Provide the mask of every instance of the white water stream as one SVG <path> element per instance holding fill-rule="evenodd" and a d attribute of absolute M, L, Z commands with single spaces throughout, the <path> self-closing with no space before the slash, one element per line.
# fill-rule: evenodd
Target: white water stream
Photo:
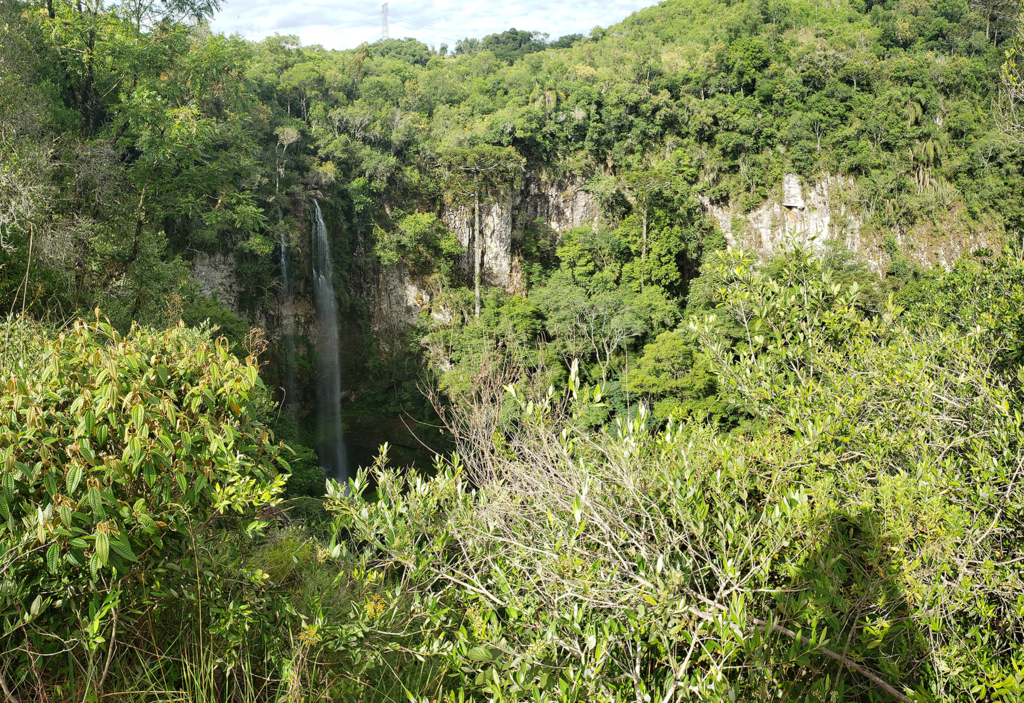
<path fill-rule="evenodd" d="M 341 375 L 339 357 L 338 313 L 333 278 L 333 269 L 328 234 L 318 202 L 313 198 L 312 241 L 312 252 L 314 299 L 318 333 L 317 358 L 317 390 L 319 429 L 318 455 L 321 467 L 327 476 L 345 484 L 348 478 L 346 450 L 343 436 L 341 416 Z"/>

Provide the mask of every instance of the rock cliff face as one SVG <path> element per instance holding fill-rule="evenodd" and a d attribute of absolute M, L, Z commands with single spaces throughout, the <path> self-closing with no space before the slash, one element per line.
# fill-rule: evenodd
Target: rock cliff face
<path fill-rule="evenodd" d="M 428 281 L 421 280 L 411 275 L 407 266 L 399 265 L 383 269 L 378 275 L 371 305 L 371 328 L 382 353 L 386 355 L 398 350 L 405 342 L 405 333 L 408 326 L 414 324 L 421 313 L 431 311 L 431 303 L 437 294 Z M 435 310 L 431 312 L 435 317 L 442 318 L 443 312 Z"/>
<path fill-rule="evenodd" d="M 745 246 L 768 258 L 793 245 L 820 250 L 828 241 L 839 240 L 868 263 L 875 272 L 883 272 L 891 261 L 892 242 L 896 244 L 911 262 L 926 266 L 950 266 L 962 253 L 993 245 L 999 233 L 974 230 L 958 224 L 954 211 L 945 222 L 909 231 L 881 232 L 865 224 L 865 209 L 854 179 L 833 174 L 808 183 L 795 174 L 785 174 L 781 183 L 762 205 L 745 213 L 736 203 L 719 204 L 700 197 L 703 208 L 732 246 Z M 534 175 L 494 202 L 481 204 L 483 244 L 482 278 L 484 285 L 501 287 L 513 294 L 526 292 L 518 255 L 524 231 L 536 223 L 560 234 L 576 227 L 596 224 L 601 214 L 596 196 L 583 190 L 585 178 L 553 183 Z M 438 290 L 430 280 L 410 273 L 404 266 L 382 270 L 357 283 L 351 293 L 370 302 L 370 327 L 385 354 L 403 344 L 405 330 L 424 313 L 430 313 L 439 322 L 451 321 L 449 313 L 435 305 Z M 252 324 L 263 326 L 275 341 L 285 332 L 315 341 L 317 334 L 308 291 L 301 281 L 306 247 L 304 236 L 292 243 L 297 275 L 292 298 L 265 319 L 249 319 Z M 235 260 L 228 254 L 201 255 L 194 262 L 194 275 L 202 291 L 238 313 L 238 298 L 241 286 L 235 273 Z M 443 219 L 465 249 L 459 264 L 464 276 L 472 278 L 473 208 L 465 205 L 444 211 Z"/>
<path fill-rule="evenodd" d="M 525 292 L 525 285 L 515 252 L 521 244 L 524 230 L 538 221 L 552 230 L 561 233 L 582 225 L 590 225 L 598 221 L 599 209 L 596 197 L 582 189 L 586 179 L 557 183 L 550 183 L 535 177 L 527 177 L 521 187 L 492 202 L 481 202 L 481 224 L 483 247 L 481 277 L 484 285 L 501 287 L 510 292 Z M 381 273 L 378 279 L 371 310 L 371 327 L 385 346 L 400 341 L 400 330 L 402 326 L 414 323 L 420 313 L 429 311 L 439 322 L 448 320 L 448 312 L 431 308 L 431 302 L 437 295 L 428 282 L 411 275 L 405 267 L 399 266 Z M 473 240 L 474 216 L 472 204 L 447 209 L 442 215 L 446 224 L 465 250 L 458 263 L 463 275 L 471 278 L 473 270 Z"/>
<path fill-rule="evenodd" d="M 770 198 L 758 208 L 744 215 L 734 204 L 717 205 L 702 196 L 698 196 L 706 212 L 724 234 L 730 245 L 750 248 L 767 258 L 784 249 L 796 245 L 819 249 L 831 240 L 842 239 L 849 248 L 870 259 L 870 253 L 861 242 L 860 233 L 863 223 L 862 215 L 854 208 L 856 186 L 853 180 L 838 176 L 825 178 L 805 188 L 799 177 L 794 174 L 786 174 L 783 179 L 781 197 Z"/>
<path fill-rule="evenodd" d="M 216 253 L 212 254 L 200 253 L 196 258 L 193 265 L 193 277 L 199 285 L 200 292 L 205 296 L 211 299 L 215 298 L 234 312 L 238 311 L 238 296 L 240 288 L 235 275 L 235 261 L 233 256 L 223 253 Z"/>
<path fill-rule="evenodd" d="M 865 226 L 865 211 L 853 178 L 831 175 L 806 184 L 797 174 L 785 174 L 780 189 L 755 210 L 745 213 L 732 203 L 721 205 L 700 197 L 704 209 L 733 246 L 745 246 L 766 258 L 795 245 L 821 250 L 828 241 L 839 240 L 868 263 L 872 270 L 879 273 L 886 269 L 891 260 L 885 240 L 889 235 L 911 262 L 927 267 L 938 265 L 948 267 L 963 253 L 992 246 L 994 232 L 973 231 L 957 224 L 955 213 L 938 227 L 934 223 L 909 231 L 878 232 Z"/>
<path fill-rule="evenodd" d="M 485 285 L 499 286 L 511 291 L 519 290 L 521 283 L 512 254 L 522 239 L 524 230 L 539 220 L 547 227 L 560 233 L 581 225 L 594 223 L 600 214 L 595 196 L 583 190 L 584 179 L 554 184 L 545 182 L 537 178 L 526 178 L 521 189 L 514 190 L 493 203 L 481 203 L 481 225 L 484 247 L 481 277 Z M 472 205 L 447 210 L 444 218 L 450 230 L 454 233 L 465 251 L 459 265 L 465 274 L 471 274 L 473 270 L 472 233 L 474 225 Z"/>

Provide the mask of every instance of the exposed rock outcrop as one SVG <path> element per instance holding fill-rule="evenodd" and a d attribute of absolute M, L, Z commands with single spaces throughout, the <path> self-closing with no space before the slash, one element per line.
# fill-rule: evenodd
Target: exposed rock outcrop
<path fill-rule="evenodd" d="M 255 314 L 243 310 L 240 304 L 240 297 L 244 286 L 239 282 L 236 272 L 236 260 L 234 255 L 222 252 L 208 253 L 200 252 L 193 262 L 193 278 L 198 284 L 200 293 L 210 299 L 214 299 L 233 313 L 253 326 L 262 328 L 272 338 L 278 337 L 281 332 L 280 320 L 270 320 L 264 310 L 257 310 Z"/>
<path fill-rule="evenodd" d="M 521 241 L 524 230 L 539 221 L 552 230 L 561 233 L 582 225 L 590 225 L 597 221 L 599 210 L 596 196 L 583 190 L 585 179 L 562 183 L 549 183 L 537 178 L 526 178 L 521 188 L 509 192 L 494 202 L 481 202 L 481 225 L 483 241 L 482 280 L 485 285 L 499 286 L 511 291 L 516 288 L 515 269 L 512 253 Z M 473 205 L 463 205 L 447 210 L 444 215 L 445 222 L 465 249 L 459 265 L 468 276 L 473 269 L 472 233 L 474 225 Z"/>
<path fill-rule="evenodd" d="M 856 182 L 850 177 L 830 175 L 805 185 L 797 174 L 784 174 L 781 191 L 750 212 L 744 213 L 736 203 L 717 204 L 702 196 L 698 196 L 704 210 L 724 234 L 730 245 L 748 247 L 766 259 L 794 245 L 820 250 L 829 241 L 838 240 L 864 260 L 877 272 L 884 271 L 892 259 L 884 240 L 891 237 L 909 261 L 927 267 L 938 265 L 949 267 L 963 253 L 991 246 L 995 238 L 994 233 L 969 228 L 958 222 L 955 210 L 951 211 L 948 220 L 938 226 L 931 221 L 909 231 L 882 232 L 865 226 L 865 211 Z"/>
<path fill-rule="evenodd" d="M 804 210 L 806 206 L 803 198 L 801 182 L 799 178 L 796 174 L 785 174 L 783 178 L 783 207 L 791 209 Z"/>
<path fill-rule="evenodd" d="M 596 222 L 600 213 L 596 196 L 583 190 L 585 179 L 581 178 L 569 183 L 555 184 L 547 183 L 539 179 L 533 178 L 526 181 L 523 193 L 524 202 L 519 215 L 518 225 L 521 230 L 539 219 L 554 231 L 563 232 L 584 225 L 590 225 Z"/>
<path fill-rule="evenodd" d="M 386 268 L 380 274 L 371 311 L 371 327 L 383 353 L 387 354 L 397 350 L 405 341 L 404 336 L 407 326 L 415 324 L 421 313 L 430 312 L 434 318 L 440 322 L 450 322 L 450 315 L 443 310 L 431 309 L 431 304 L 436 295 L 428 283 L 412 275 L 404 264 Z"/>
<path fill-rule="evenodd" d="M 512 249 L 515 232 L 513 211 L 520 206 L 521 201 L 516 192 L 491 203 L 481 203 L 481 223 L 483 246 L 481 277 L 484 285 L 505 287 L 509 286 L 512 261 Z M 474 214 L 472 204 L 445 211 L 444 220 L 464 250 L 458 266 L 468 275 L 472 274 L 474 249 L 472 234 L 474 226 Z"/>
<path fill-rule="evenodd" d="M 551 183 L 536 177 L 527 177 L 520 187 L 491 202 L 481 202 L 481 224 L 483 247 L 481 278 L 484 285 L 501 287 L 510 292 L 526 292 L 519 263 L 514 253 L 521 244 L 524 231 L 538 222 L 555 232 L 563 233 L 575 227 L 594 224 L 600 215 L 596 196 L 583 190 L 585 179 L 580 178 L 569 182 Z M 382 272 L 373 295 L 372 328 L 385 345 L 401 341 L 395 336 L 397 327 L 414 323 L 420 313 L 428 310 L 440 322 L 450 321 L 450 315 L 444 310 L 432 309 L 430 304 L 435 296 L 427 283 L 410 274 L 405 267 L 398 266 Z M 458 266 L 467 278 L 472 276 L 474 214 L 472 204 L 448 208 L 443 214 L 446 225 L 457 238 L 464 250 Z"/>
<path fill-rule="evenodd" d="M 199 285 L 200 292 L 205 296 L 217 300 L 233 312 L 237 314 L 239 310 L 238 299 L 240 288 L 235 275 L 235 261 L 233 255 L 218 252 L 212 254 L 200 253 L 196 256 L 193 267 L 193 276 Z"/>
<path fill-rule="evenodd" d="M 769 199 L 758 208 L 744 215 L 735 204 L 719 205 L 711 203 L 706 197 L 698 196 L 706 212 L 724 234 L 731 246 L 741 245 L 753 249 L 766 258 L 787 247 L 797 244 L 812 248 L 822 248 L 827 241 L 842 238 L 852 250 L 861 252 L 860 231 L 864 220 L 850 205 L 856 186 L 853 180 L 839 176 L 826 177 L 807 188 L 806 199 L 801 181 L 795 174 L 786 174 L 783 181 L 782 200 Z"/>

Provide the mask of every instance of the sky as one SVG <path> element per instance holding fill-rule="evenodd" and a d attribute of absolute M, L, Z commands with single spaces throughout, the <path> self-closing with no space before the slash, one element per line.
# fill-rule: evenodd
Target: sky
<path fill-rule="evenodd" d="M 444 42 L 454 49 L 456 40 L 468 37 L 482 37 L 514 27 L 518 29 L 545 32 L 553 39 L 569 34 L 588 34 L 593 27 L 615 24 L 639 9 L 657 4 L 657 0 L 510 0 L 501 3 L 458 0 L 396 0 L 389 2 L 389 31 L 392 38 L 413 37 L 435 48 Z M 320 44 L 327 48 L 344 49 L 381 38 L 381 2 L 362 3 L 349 0 L 222 0 L 222 8 L 212 21 L 213 29 L 228 34 L 238 33 L 249 39 L 258 40 L 276 33 L 283 35 L 298 35 L 303 45 Z"/>

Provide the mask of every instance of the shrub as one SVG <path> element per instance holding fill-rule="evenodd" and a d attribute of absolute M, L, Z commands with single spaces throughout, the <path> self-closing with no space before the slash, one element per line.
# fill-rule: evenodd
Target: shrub
<path fill-rule="evenodd" d="M 68 659 L 48 656 L 66 650 L 94 695 L 101 691 L 119 637 L 126 629 L 121 619 L 170 606 L 197 584 L 198 572 L 179 574 L 195 548 L 196 538 L 232 515 L 274 503 L 285 481 L 277 467 L 288 469 L 261 418 L 261 405 L 269 402 L 252 356 L 242 362 L 230 353 L 225 339 L 212 340 L 207 332 L 178 326 L 161 332 L 135 327 L 124 337 L 97 316 L 97 322 L 76 322 L 72 328 L 55 336 L 29 323 L 8 322 L 5 333 L 30 354 L 4 356 L 0 370 L 3 393 L 0 405 L 0 611 L 3 615 L 1 675 L 13 678 L 4 687 L 17 686 L 31 677 L 38 683 Z"/>
<path fill-rule="evenodd" d="M 377 501 L 360 497 L 370 477 L 362 472 L 349 492 L 330 485 L 328 501 L 363 568 L 417 603 L 435 625 L 413 650 L 447 662 L 447 688 L 490 700 L 684 700 L 1019 701 L 1024 685 L 1024 588 L 1021 479 L 1023 371 L 1000 366 L 1013 342 L 980 327 L 965 333 L 936 321 L 910 329 L 893 303 L 877 316 L 860 305 L 857 285 L 844 286 L 798 257 L 772 277 L 739 257 L 722 277 L 715 319 L 694 324 L 694 333 L 728 400 L 761 420 L 756 432 L 723 436 L 699 421 L 651 433 L 646 413 L 596 434 L 581 430 L 576 422 L 587 403 L 566 406 L 558 399 L 579 393 L 575 372 L 564 394 L 509 387 L 507 400 L 520 410 L 496 437 L 462 432 L 452 461 L 440 461 L 433 479 L 377 468 Z M 1006 261 L 995 290 L 1016 281 L 1020 265 Z M 955 272 L 947 283 L 975 280 Z"/>

